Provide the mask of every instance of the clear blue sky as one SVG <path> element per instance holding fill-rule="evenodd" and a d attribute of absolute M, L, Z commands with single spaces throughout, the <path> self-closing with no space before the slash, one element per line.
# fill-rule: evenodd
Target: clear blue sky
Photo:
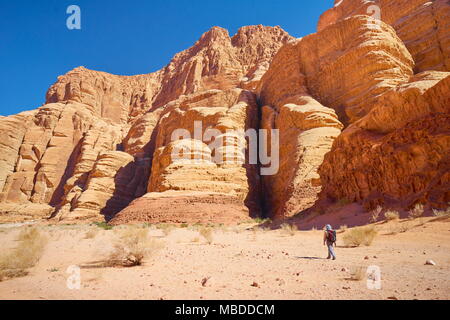
<path fill-rule="evenodd" d="M 260 24 L 272 26 L 279 25 L 293 36 L 299 37 L 315 32 L 318 19 L 321 13 L 333 6 L 334 0 L 207 0 L 111 0 L 107 1 L 93 0 L 0 0 L 0 115 L 8 115 L 36 108 L 44 104 L 47 88 L 55 82 L 57 77 L 78 66 L 123 75 L 143 74 L 155 71 L 166 65 L 174 54 L 193 45 L 201 35 L 213 26 L 220 26 L 229 30 L 232 36 L 240 26 Z M 66 21 L 69 16 L 66 12 L 67 7 L 74 4 L 81 8 L 81 30 L 67 30 Z"/>

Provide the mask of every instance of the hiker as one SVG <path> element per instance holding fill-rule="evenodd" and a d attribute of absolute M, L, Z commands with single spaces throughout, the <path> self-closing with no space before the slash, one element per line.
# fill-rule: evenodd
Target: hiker
<path fill-rule="evenodd" d="M 332 229 L 331 225 L 327 224 L 325 228 L 324 239 L 324 245 L 327 245 L 328 249 L 328 255 L 327 259 L 331 259 L 336 260 L 336 257 L 333 245 L 336 245 L 336 231 Z"/>

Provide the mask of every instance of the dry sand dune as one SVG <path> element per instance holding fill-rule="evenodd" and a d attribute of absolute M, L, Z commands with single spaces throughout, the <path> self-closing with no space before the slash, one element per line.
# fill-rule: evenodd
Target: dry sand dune
<path fill-rule="evenodd" d="M 212 243 L 208 243 L 195 228 L 176 228 L 171 231 L 166 227 L 149 227 L 149 236 L 164 243 L 164 247 L 146 260 L 143 266 L 128 268 L 95 268 L 81 269 L 81 290 L 69 290 L 66 285 L 69 274 L 65 272 L 70 265 L 82 265 L 106 255 L 115 236 L 121 229 L 142 228 L 135 226 L 123 226 L 108 230 L 86 225 L 43 225 L 38 228 L 50 238 L 43 256 L 28 276 L 0 282 L 0 299 L 253 299 L 450 299 L 450 219 L 420 218 L 415 220 L 405 220 L 376 224 L 379 233 L 370 247 L 346 248 L 341 244 L 344 233 L 338 233 L 337 261 L 326 260 L 326 249 L 322 243 L 322 231 L 318 230 L 290 232 L 289 228 L 274 230 L 254 229 L 255 224 L 244 224 L 234 227 L 214 227 Z M 365 275 L 359 280 L 349 280 L 359 270 L 365 271 L 371 265 L 380 266 L 382 275 L 382 290 L 368 290 Z M 4 228 L 0 229 L 0 237 L 4 250 L 9 250 L 16 245 L 15 240 L 23 227 Z M 424 265 L 430 259 L 436 262 L 435 266 Z"/>

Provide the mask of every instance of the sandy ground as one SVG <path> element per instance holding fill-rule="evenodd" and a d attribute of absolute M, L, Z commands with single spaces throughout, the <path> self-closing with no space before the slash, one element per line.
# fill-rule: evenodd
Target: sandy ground
<path fill-rule="evenodd" d="M 412 221 L 381 223 L 376 226 L 381 231 L 371 247 L 344 248 L 340 239 L 337 249 L 338 261 L 326 260 L 326 249 L 322 243 L 322 231 L 299 231 L 292 235 L 284 230 L 248 230 L 253 225 L 242 225 L 234 227 L 215 228 L 213 244 L 208 244 L 195 230 L 178 228 L 166 236 L 160 229 L 151 226 L 149 235 L 163 242 L 165 247 L 148 259 L 144 266 L 129 268 L 111 268 L 81 269 L 81 290 L 70 290 L 67 286 L 67 268 L 72 265 L 80 265 L 96 260 L 105 255 L 119 229 L 131 227 L 122 226 L 109 231 L 86 225 L 64 226 L 46 225 L 40 227 L 50 240 L 41 259 L 28 276 L 0 282 L 0 299 L 185 299 L 189 300 L 208 299 L 287 299 L 291 300 L 314 299 L 450 299 L 450 219 L 432 222 L 430 218 L 422 218 Z M 359 281 L 350 280 L 352 271 L 373 265 L 379 266 L 382 274 L 382 290 L 368 290 L 366 279 Z M 14 226 L 0 227 L 0 240 L 4 251 L 14 247 L 16 238 L 22 227 Z M 88 230 L 98 230 L 94 239 L 85 239 Z M 424 265 L 430 259 L 436 262 L 436 266 Z M 398 233 L 402 226 L 407 226 L 409 231 Z M 204 278 L 209 278 L 205 285 L 201 284 Z M 342 232 L 337 237 L 342 240 Z"/>

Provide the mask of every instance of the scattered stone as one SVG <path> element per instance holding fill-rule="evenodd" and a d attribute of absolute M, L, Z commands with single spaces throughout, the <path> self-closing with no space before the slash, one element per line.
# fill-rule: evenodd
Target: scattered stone
<path fill-rule="evenodd" d="M 393 296 L 386 298 L 389 300 L 399 300 L 397 297 Z"/>
<path fill-rule="evenodd" d="M 432 260 L 427 260 L 425 264 L 426 265 L 434 266 L 437 264 Z"/>
<path fill-rule="evenodd" d="M 211 278 L 212 277 L 205 277 L 207 278 L 203 278 L 201 284 L 202 282 L 202 286 L 205 287 L 206 287 L 208 282 Z"/>
<path fill-rule="evenodd" d="M 347 272 L 350 271 L 346 268 L 342 268 L 341 271 L 343 272 Z"/>
<path fill-rule="evenodd" d="M 370 259 L 369 256 L 367 256 L 363 259 L 365 260 L 369 260 Z"/>
<path fill-rule="evenodd" d="M 253 287 L 260 288 L 259 284 L 257 282 L 253 282 L 251 286 Z"/>

